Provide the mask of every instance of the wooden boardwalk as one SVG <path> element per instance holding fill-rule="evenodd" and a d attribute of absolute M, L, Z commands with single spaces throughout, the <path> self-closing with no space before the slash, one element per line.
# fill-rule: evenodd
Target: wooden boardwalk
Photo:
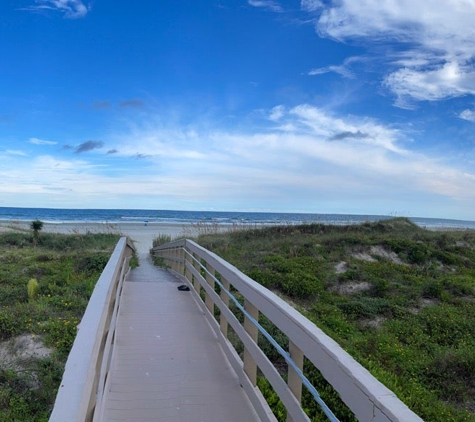
<path fill-rule="evenodd" d="M 117 337 L 105 394 L 101 421 L 139 421 L 194 422 L 201 421 L 212 422 L 235 421 L 243 422 L 259 420 L 242 388 L 236 375 L 224 355 L 211 328 L 189 292 L 176 290 L 181 283 L 173 275 L 152 265 L 148 259 L 142 258 L 140 267 L 132 271 L 124 285 L 118 319 Z"/>

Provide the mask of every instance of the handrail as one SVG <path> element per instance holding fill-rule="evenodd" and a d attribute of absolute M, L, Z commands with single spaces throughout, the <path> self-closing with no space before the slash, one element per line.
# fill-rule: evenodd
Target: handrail
<path fill-rule="evenodd" d="M 74 342 L 66 363 L 64 374 L 57 394 L 54 407 L 49 422 L 83 422 L 92 420 L 96 408 L 101 403 L 104 386 L 106 381 L 111 357 L 111 346 L 114 340 L 116 315 L 118 311 L 120 292 L 124 281 L 129 269 L 129 262 L 134 250 L 132 244 L 128 238 L 122 237 L 117 244 L 95 287 L 83 316 Z"/>
<path fill-rule="evenodd" d="M 208 271 L 206 267 L 188 252 L 184 249 L 185 253 L 191 257 L 193 261 L 197 263 L 201 268 L 204 271 L 215 281 L 234 303 L 237 308 L 241 311 L 258 330 L 272 345 L 285 360 L 293 369 L 306 387 L 320 406 L 328 418 L 332 422 L 339 422 L 338 420 L 331 410 L 321 397 L 317 390 L 315 388 L 305 376 L 295 361 L 291 358 L 289 353 L 285 351 L 269 333 L 260 325 L 256 319 L 251 316 L 232 293 L 224 287 L 224 285 L 212 274 Z"/>
<path fill-rule="evenodd" d="M 377 380 L 334 341 L 310 321 L 279 297 L 262 286 L 216 255 L 188 239 L 182 239 L 152 249 L 151 254 L 163 258 L 170 269 L 192 285 L 195 298 L 202 308 L 208 320 L 217 334 L 224 351 L 240 379 L 241 383 L 262 420 L 276 420 L 262 404 L 262 395 L 258 389 L 256 381 L 257 368 L 259 368 L 280 398 L 287 410 L 287 421 L 309 421 L 301 406 L 302 379 L 298 375 L 303 369 L 304 356 L 317 368 L 339 394 L 341 398 L 354 414 L 358 420 L 368 422 L 418 422 L 423 421 L 397 398 L 395 394 Z M 298 372 L 289 364 L 287 384 L 277 370 L 257 344 L 257 329 L 252 323 L 252 319 L 258 322 L 260 312 L 266 316 L 289 340 L 289 352 L 293 362 L 298 366 Z M 244 297 L 245 320 L 242 325 L 229 307 L 229 298 L 223 290 L 230 291 L 232 286 Z M 227 330 L 230 325 L 244 345 L 244 357 L 241 359 L 228 340 Z M 220 309 L 219 324 L 214 316 L 214 306 Z M 219 273 L 220 295 L 216 292 L 217 279 L 214 274 Z M 203 289 L 205 293 L 204 304 L 201 295 Z"/>

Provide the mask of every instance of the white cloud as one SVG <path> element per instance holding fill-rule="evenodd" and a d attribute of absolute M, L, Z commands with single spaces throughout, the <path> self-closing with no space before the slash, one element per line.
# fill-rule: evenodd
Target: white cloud
<path fill-rule="evenodd" d="M 408 99 L 432 101 L 475 93 L 475 73 L 472 64 L 475 59 L 475 0 L 428 0 L 417 2 L 410 0 L 400 0 L 396 2 L 392 0 L 335 0 L 326 8 L 315 8 L 319 13 L 316 29 L 319 35 L 344 42 L 358 40 L 367 47 L 369 42 L 377 46 L 387 46 L 382 49 L 374 49 L 375 52 L 384 51 L 390 57 L 380 57 L 381 60 L 389 61 L 397 68 L 384 77 L 384 83 L 398 98 L 398 104 L 403 105 Z M 309 10 L 309 6 L 302 4 L 302 8 Z M 391 51 L 400 51 L 391 57 Z"/>
<path fill-rule="evenodd" d="M 282 12 L 283 10 L 279 3 L 276 2 L 271 0 L 248 0 L 248 4 L 254 7 L 266 8 L 274 12 Z"/>
<path fill-rule="evenodd" d="M 333 66 L 328 66 L 314 69 L 308 72 L 308 75 L 312 76 L 324 74 L 332 72 L 336 73 L 346 78 L 352 78 L 356 77 L 354 75 L 346 66 L 342 65 L 331 65 Z"/>
<path fill-rule="evenodd" d="M 57 144 L 57 142 L 53 141 L 44 140 L 36 138 L 30 138 L 29 141 L 29 143 L 37 145 L 45 145 L 52 146 Z"/>
<path fill-rule="evenodd" d="M 90 5 L 85 5 L 82 0 L 35 0 L 35 5 L 23 8 L 21 10 L 37 11 L 46 10 L 50 10 L 62 12 L 65 18 L 75 19 L 85 17 L 89 11 L 91 7 Z"/>
<path fill-rule="evenodd" d="M 466 67 L 462 67 L 456 62 L 447 62 L 433 70 L 422 70 L 407 68 L 400 69 L 388 75 L 384 80 L 384 84 L 390 88 L 397 96 L 402 103 L 405 98 L 411 98 L 417 100 L 435 101 L 453 97 L 457 97 L 469 94 L 475 94 L 475 71 L 471 71 Z"/>
<path fill-rule="evenodd" d="M 466 109 L 461 112 L 458 117 L 464 120 L 475 122 L 475 111 L 473 110 Z"/>
<path fill-rule="evenodd" d="M 269 119 L 273 121 L 277 121 L 283 117 L 285 111 L 285 107 L 283 105 L 279 105 L 272 108 L 269 114 Z"/>
<path fill-rule="evenodd" d="M 403 131 L 364 116 L 335 115 L 318 107 L 302 104 L 289 109 L 279 105 L 262 114 L 266 120 L 261 131 L 221 130 L 209 124 L 178 129 L 162 120 L 149 117 L 141 124 L 136 122 L 128 128 L 120 127 L 117 134 L 104 135 L 103 140 L 118 151 L 112 155 L 104 155 L 100 166 L 96 156 L 63 154 L 67 159 L 44 156 L 27 159 L 10 155 L 0 158 L 0 197 L 7 198 L 12 203 L 18 203 L 24 198 L 42 198 L 45 202 L 59 206 L 99 207 L 107 201 L 108 206 L 124 207 L 127 203 L 136 207 L 158 203 L 162 207 L 193 209 L 207 207 L 234 209 L 298 209 L 316 212 L 328 209 L 374 213 L 395 211 L 403 208 L 423 209 L 437 201 L 444 204 L 455 217 L 457 208 L 471 210 L 475 205 L 475 175 L 470 171 L 459 170 L 448 164 L 440 157 L 432 157 L 410 150 L 412 144 Z"/>
<path fill-rule="evenodd" d="M 391 197 L 397 191 L 406 197 L 413 194 L 416 199 L 424 192 L 433 195 L 442 195 L 453 199 L 455 195 L 475 197 L 475 183 L 472 175 L 441 164 L 438 159 L 412 152 L 406 145 L 412 145 L 402 131 L 362 116 L 335 116 L 320 108 L 303 104 L 290 109 L 280 106 L 273 107 L 266 115 L 272 121 L 276 122 L 274 129 L 250 134 L 240 132 L 215 130 L 204 132 L 198 130 L 192 131 L 193 137 L 186 136 L 190 129 L 184 131 L 165 129 L 160 123 L 135 126 L 133 132 L 117 140 L 119 153 L 129 155 L 134 153 L 149 154 L 148 162 L 170 177 L 188 181 L 194 179 L 202 181 L 204 191 L 216 189 L 224 194 L 240 198 L 250 192 L 268 190 L 270 195 L 282 195 L 285 190 L 292 190 L 296 195 L 303 190 L 309 195 L 334 190 L 335 194 L 357 197 L 363 192 L 383 198 Z"/>
<path fill-rule="evenodd" d="M 7 148 L 6 153 L 10 155 L 23 156 L 28 156 L 28 154 L 23 151 L 19 150 L 14 150 L 8 149 Z"/>
<path fill-rule="evenodd" d="M 324 6 L 320 0 L 302 0 L 301 2 L 301 6 L 302 10 L 310 12 L 315 11 L 319 9 Z"/>

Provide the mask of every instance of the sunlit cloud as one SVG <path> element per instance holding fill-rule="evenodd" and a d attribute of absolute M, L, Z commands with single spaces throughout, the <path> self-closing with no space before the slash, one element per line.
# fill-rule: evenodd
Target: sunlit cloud
<path fill-rule="evenodd" d="M 135 127 L 133 132 L 113 139 L 118 144 L 119 154 L 144 158 L 148 161 L 151 167 L 158 165 L 163 173 L 175 178 L 196 178 L 211 189 L 218 185 L 227 187 L 236 195 L 248 195 L 252 192 L 266 189 L 283 199 L 286 189 L 296 194 L 306 191 L 308 195 L 333 189 L 335 194 L 356 198 L 363 192 L 376 192 L 386 198 L 398 191 L 403 195 L 416 197 L 426 190 L 431 194 L 475 198 L 475 184 L 472 174 L 441 164 L 441 159 L 410 151 L 411 140 L 401 131 L 366 117 L 357 116 L 349 117 L 335 116 L 319 108 L 304 104 L 290 109 L 280 106 L 270 109 L 267 115 L 270 122 L 275 122 L 275 127 L 265 132 L 250 133 L 216 130 L 204 133 L 195 130 L 192 136 L 188 136 L 189 132 L 171 129 L 159 123 Z M 473 190 L 473 194 L 467 193 L 466 189 Z"/>
<path fill-rule="evenodd" d="M 268 9 L 274 12 L 282 12 L 283 10 L 282 6 L 278 3 L 274 1 L 270 0 L 248 0 L 248 4 L 254 7 L 263 8 Z"/>
<path fill-rule="evenodd" d="M 469 167 L 454 167 L 442 157 L 428 155 L 412 150 L 412 141 L 404 130 L 364 116 L 339 115 L 308 104 L 302 104 L 291 108 L 276 106 L 259 114 L 261 130 L 226 129 L 209 126 L 204 131 L 197 126 L 179 127 L 169 123 L 161 116 L 149 116 L 104 137 L 105 141 L 89 141 L 73 148 L 87 152 L 111 143 L 115 148 L 104 152 L 108 159 L 100 165 L 88 161 L 88 155 L 66 155 L 61 159 L 45 156 L 34 157 L 10 156 L 0 161 L 0 195 L 24 194 L 33 195 L 47 193 L 53 202 L 72 203 L 79 196 L 91 206 L 98 206 L 106 200 L 111 205 L 135 198 L 134 204 L 156 202 L 174 208 L 192 208 L 200 204 L 215 204 L 219 207 L 241 208 L 267 209 L 288 204 L 294 209 L 306 210 L 331 209 L 332 204 L 351 204 L 353 211 L 366 209 L 369 200 L 374 211 L 389 212 L 388 205 L 411 201 L 422 209 L 425 201 L 446 201 L 466 209 L 472 209 L 475 204 L 475 176 Z"/>
<path fill-rule="evenodd" d="M 23 151 L 19 150 L 15 150 L 7 149 L 5 152 L 10 155 L 24 156 L 28 156 L 28 154 Z"/>
<path fill-rule="evenodd" d="M 40 138 L 30 138 L 29 141 L 29 143 L 33 144 L 38 145 L 52 146 L 57 144 L 57 142 L 53 141 L 38 139 Z"/>
<path fill-rule="evenodd" d="M 321 0 L 302 0 L 301 2 L 301 6 L 302 10 L 309 12 L 312 12 L 317 10 L 324 6 Z"/>
<path fill-rule="evenodd" d="M 81 0 L 35 0 L 35 5 L 28 6 L 20 9 L 20 10 L 37 11 L 42 11 L 49 10 L 61 12 L 65 18 L 73 19 L 85 17 L 91 8 L 91 4 L 86 4 Z"/>
<path fill-rule="evenodd" d="M 463 119 L 468 121 L 475 122 L 475 110 L 465 109 L 467 110 L 463 110 L 459 115 L 459 118 Z"/>
<path fill-rule="evenodd" d="M 277 121 L 283 117 L 285 112 L 285 107 L 282 105 L 280 105 L 273 108 L 272 108 L 269 114 L 269 119 L 273 121 Z"/>
<path fill-rule="evenodd" d="M 319 1 L 302 1 L 301 8 L 317 14 L 316 30 L 319 35 L 343 42 L 351 41 L 367 46 L 369 40 L 373 48 L 370 53 L 379 57 L 382 66 L 387 66 L 387 73 L 383 80 L 383 85 L 396 95 L 396 105 L 409 108 L 411 100 L 420 101 L 435 101 L 448 98 L 475 94 L 475 73 L 472 64 L 475 59 L 475 2 L 467 0 L 427 0 L 423 2 L 382 0 L 378 1 L 368 0 L 354 1 L 350 0 L 332 1 L 324 7 Z M 319 74 L 328 71 L 341 72 L 342 68 L 337 65 L 313 70 Z"/>
<path fill-rule="evenodd" d="M 312 76 L 325 74 L 328 73 L 333 72 L 338 74 L 346 78 L 353 78 L 355 77 L 353 73 L 345 66 L 341 65 L 331 65 L 333 66 L 328 66 L 314 69 L 308 72 L 308 75 Z"/>

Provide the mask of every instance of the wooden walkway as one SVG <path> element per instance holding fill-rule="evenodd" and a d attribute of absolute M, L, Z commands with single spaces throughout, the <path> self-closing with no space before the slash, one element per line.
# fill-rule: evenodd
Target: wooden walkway
<path fill-rule="evenodd" d="M 194 422 L 201 421 L 212 422 L 235 421 L 243 422 L 259 420 L 239 383 L 238 379 L 225 357 L 210 326 L 189 292 L 176 290 L 181 283 L 173 275 L 152 265 L 149 260 L 143 257 L 140 266 L 132 271 L 124 285 L 118 320 L 117 337 L 105 394 L 102 416 L 103 421 L 139 421 Z"/>

